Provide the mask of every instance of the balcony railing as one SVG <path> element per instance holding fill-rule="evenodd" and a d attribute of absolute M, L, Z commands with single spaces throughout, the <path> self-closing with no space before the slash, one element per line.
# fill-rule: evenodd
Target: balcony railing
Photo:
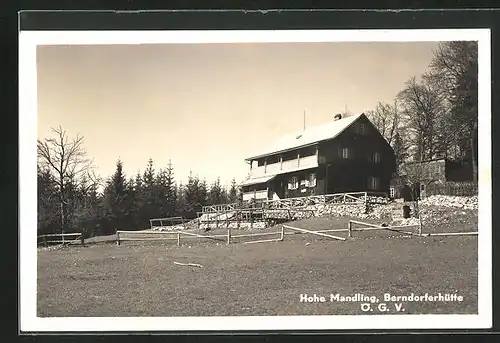
<path fill-rule="evenodd" d="M 268 191 L 266 190 L 263 190 L 259 191 L 253 191 L 246 193 L 243 194 L 243 201 L 247 201 L 253 198 L 257 199 L 255 200 L 263 199 L 267 199 L 268 195 Z"/>
<path fill-rule="evenodd" d="M 300 157 L 300 158 L 266 165 L 258 167 L 254 167 L 251 171 L 251 177 L 261 177 L 261 176 L 278 174 L 281 172 L 291 171 L 300 167 L 306 167 L 308 166 L 313 167 L 317 166 L 317 155 L 310 155 L 312 156 Z"/>

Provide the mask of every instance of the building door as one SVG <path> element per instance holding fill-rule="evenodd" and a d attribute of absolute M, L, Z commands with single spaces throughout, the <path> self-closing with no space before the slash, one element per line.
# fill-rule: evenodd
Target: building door
<path fill-rule="evenodd" d="M 285 182 L 282 180 L 277 183 L 277 187 L 276 192 L 279 198 L 281 199 L 285 198 Z"/>

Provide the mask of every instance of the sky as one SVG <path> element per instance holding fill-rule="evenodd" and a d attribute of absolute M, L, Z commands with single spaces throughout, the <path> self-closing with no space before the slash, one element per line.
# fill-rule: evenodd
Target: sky
<path fill-rule="evenodd" d="M 282 135 L 302 129 L 306 112 L 306 127 L 331 121 L 334 114 L 347 110 L 357 114 L 374 108 L 378 101 L 391 102 L 410 77 L 421 75 L 427 69 L 438 42 L 407 43 L 264 43 L 122 45 L 86 45 L 37 46 L 38 139 L 51 137 L 50 129 L 61 125 L 70 137 L 83 136 L 88 155 L 93 158 L 97 174 L 105 178 L 113 174 L 118 159 L 122 160 L 124 172 L 129 177 L 143 171 L 149 158 L 153 159 L 155 169 L 165 168 L 171 159 L 177 181 L 185 183 L 190 172 L 211 183 L 219 176 L 223 185 L 228 185 L 234 176 L 239 183 L 246 178 L 250 167 L 244 160 Z"/>

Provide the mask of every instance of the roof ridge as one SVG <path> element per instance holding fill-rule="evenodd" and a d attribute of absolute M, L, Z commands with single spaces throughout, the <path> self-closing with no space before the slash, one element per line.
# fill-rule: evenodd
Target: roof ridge
<path fill-rule="evenodd" d="M 270 144 L 259 153 L 247 158 L 248 159 L 269 155 L 290 149 L 294 149 L 321 141 L 331 139 L 333 139 L 347 128 L 356 120 L 365 113 L 361 113 L 352 115 L 339 119 L 312 126 L 301 131 L 296 131 L 287 133 L 278 137 L 269 143 Z M 334 126 L 332 127 L 339 126 L 332 132 L 328 131 L 322 132 L 321 131 Z M 297 140 L 301 139 L 303 138 L 298 145 Z M 309 136 L 313 133 L 315 133 L 314 137 Z"/>

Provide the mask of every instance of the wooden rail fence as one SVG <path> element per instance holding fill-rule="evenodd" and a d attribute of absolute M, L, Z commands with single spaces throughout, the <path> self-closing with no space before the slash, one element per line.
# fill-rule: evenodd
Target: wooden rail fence
<path fill-rule="evenodd" d="M 421 233 L 421 224 L 399 225 L 385 226 L 354 220 L 348 221 L 348 228 L 344 228 L 321 230 L 309 230 L 288 225 L 281 225 L 281 231 L 241 234 L 233 235 L 231 228 L 228 228 L 226 234 L 203 235 L 196 233 L 184 231 L 116 231 L 116 244 L 119 245 L 125 241 L 153 241 L 172 240 L 176 241 L 177 246 L 180 246 L 183 240 L 196 238 L 224 242 L 228 244 L 234 243 L 235 239 L 246 238 L 253 238 L 269 236 L 276 236 L 269 239 L 252 240 L 241 242 L 247 244 L 283 241 L 286 235 L 301 234 L 310 234 L 333 239 L 343 241 L 353 238 L 353 232 L 360 231 L 386 230 L 412 236 L 426 237 L 427 236 L 448 236 L 471 235 L 477 235 L 477 232 L 462 232 L 440 233 Z M 347 232 L 347 237 L 341 237 L 328 234 L 331 232 Z M 412 227 L 418 227 L 418 232 L 402 230 Z M 152 235 L 160 238 L 152 238 L 143 236 Z M 354 227 L 354 224 L 359 225 L 363 227 Z M 138 235 L 144 237 L 128 237 Z M 291 233 L 284 230 L 291 230 Z"/>
<path fill-rule="evenodd" d="M 401 225 L 385 226 L 368 223 L 354 220 L 350 220 L 348 228 L 348 237 L 352 237 L 352 232 L 355 231 L 385 230 L 396 232 L 413 236 L 427 237 L 428 236 L 453 236 L 472 235 L 476 235 L 479 233 L 477 231 L 463 232 L 454 232 L 432 233 L 422 233 L 422 224 L 420 220 L 418 224 Z M 404 231 L 399 229 L 405 228 L 409 228 L 412 227 L 417 227 L 419 232 Z M 363 225 L 366 227 L 360 228 L 353 228 L 353 224 Z"/>
<path fill-rule="evenodd" d="M 231 228 L 229 228 L 227 234 L 205 235 L 183 231 L 128 231 L 116 230 L 116 244 L 120 246 L 122 242 L 129 241 L 164 241 L 173 240 L 177 241 L 177 245 L 180 246 L 182 241 L 189 238 L 199 238 L 224 242 L 230 244 L 232 240 L 239 238 L 260 237 L 274 235 L 279 235 L 279 238 L 259 241 L 242 242 L 245 244 L 271 241 L 278 241 L 283 240 L 283 228 L 281 232 L 274 232 L 256 233 L 232 235 Z M 147 235 L 153 235 L 157 238 L 148 238 Z M 126 237 L 128 236 L 144 236 L 142 237 Z M 164 236 L 159 238 L 158 236 Z"/>
<path fill-rule="evenodd" d="M 47 246 L 51 243 L 58 243 L 62 245 L 64 245 L 74 243 L 79 241 L 81 245 L 84 245 L 85 243 L 84 237 L 82 233 L 60 233 L 56 234 L 46 234 L 37 236 L 37 245 L 44 244 L 42 245 Z M 52 237 L 60 237 L 60 239 L 49 239 Z M 72 239 L 65 239 L 65 237 L 75 237 Z"/>
<path fill-rule="evenodd" d="M 347 239 L 346 238 L 330 235 L 323 232 L 310 230 L 294 227 L 286 225 L 283 225 L 283 227 L 289 229 L 301 232 L 329 238 L 331 238 L 337 240 L 345 241 Z M 344 228 L 343 231 L 346 231 Z"/>

